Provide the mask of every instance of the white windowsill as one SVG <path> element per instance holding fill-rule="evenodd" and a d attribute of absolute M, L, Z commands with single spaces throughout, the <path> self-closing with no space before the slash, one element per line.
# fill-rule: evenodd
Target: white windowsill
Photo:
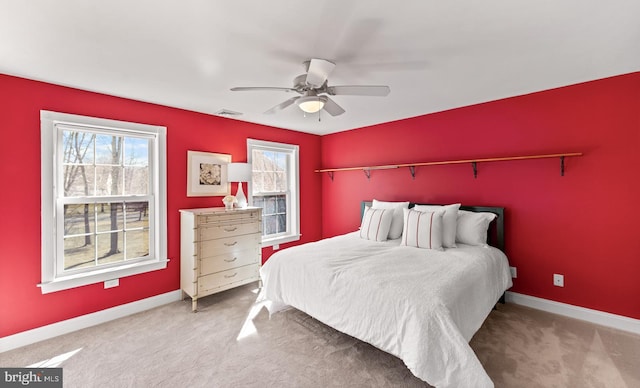
<path fill-rule="evenodd" d="M 57 278 L 51 281 L 38 284 L 43 294 L 64 290 L 105 281 L 162 269 L 166 268 L 169 259 L 164 260 L 155 260 L 143 261 L 113 268 L 103 269 L 75 275 Z"/>
<path fill-rule="evenodd" d="M 262 240 L 262 247 L 270 247 L 272 246 L 286 243 L 300 240 L 301 236 L 300 234 L 295 234 L 297 235 L 290 235 L 273 238 L 265 239 L 264 237 Z"/>

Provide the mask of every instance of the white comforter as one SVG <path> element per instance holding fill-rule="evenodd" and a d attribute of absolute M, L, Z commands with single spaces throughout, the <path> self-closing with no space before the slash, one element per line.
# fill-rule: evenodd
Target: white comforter
<path fill-rule="evenodd" d="M 506 256 L 496 248 L 465 246 L 439 251 L 400 246 L 398 239 L 380 243 L 362 239 L 355 233 L 348 234 L 282 250 L 270 257 L 261 270 L 263 284 L 260 299 L 265 300 L 270 313 L 292 306 L 336 329 L 373 345 L 402 359 L 414 375 L 436 387 L 494 387 L 468 343 L 485 319 L 503 292 L 512 285 Z"/>

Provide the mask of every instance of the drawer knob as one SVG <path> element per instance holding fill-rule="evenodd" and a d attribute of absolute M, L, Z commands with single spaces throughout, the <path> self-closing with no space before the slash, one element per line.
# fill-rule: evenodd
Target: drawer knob
<path fill-rule="evenodd" d="M 225 262 L 232 262 L 238 259 L 236 258 L 238 257 L 234 257 L 234 258 L 230 260 L 228 259 L 224 259 Z"/>
<path fill-rule="evenodd" d="M 224 275 L 226 279 L 227 278 L 232 278 L 236 276 L 237 274 L 237 272 L 232 275 Z"/>
<path fill-rule="evenodd" d="M 225 228 L 224 231 L 228 232 L 232 232 L 238 229 L 236 228 L 238 227 L 235 227 L 231 228 Z"/>
<path fill-rule="evenodd" d="M 234 243 L 224 243 L 225 246 L 233 246 L 237 244 L 237 241 L 232 242 Z"/>

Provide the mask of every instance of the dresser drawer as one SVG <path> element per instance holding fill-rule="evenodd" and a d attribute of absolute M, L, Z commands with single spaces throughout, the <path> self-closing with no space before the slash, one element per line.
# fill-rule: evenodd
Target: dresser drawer
<path fill-rule="evenodd" d="M 260 219 L 260 208 L 255 210 L 245 211 L 241 210 L 231 211 L 212 214 L 203 214 L 199 216 L 197 222 L 199 226 L 204 226 L 205 224 L 216 223 L 222 223 L 231 222 L 236 223 L 249 222 Z"/>
<path fill-rule="evenodd" d="M 259 247 L 261 243 L 261 234 L 256 233 L 254 234 L 229 237 L 199 242 L 199 256 L 201 259 L 224 254 L 236 254 L 241 251 L 247 249 L 247 247 Z"/>
<path fill-rule="evenodd" d="M 245 249 L 238 252 L 224 254 L 202 259 L 200 262 L 200 275 L 202 276 L 243 266 L 253 264 L 259 264 L 260 255 L 257 249 Z"/>
<path fill-rule="evenodd" d="M 206 294 L 208 291 L 213 290 L 235 283 L 247 280 L 259 280 L 259 266 L 257 265 L 249 265 L 200 277 L 198 281 L 198 290 L 199 294 Z"/>
<path fill-rule="evenodd" d="M 207 225 L 200 228 L 200 241 L 243 235 L 255 233 L 260 233 L 260 224 L 256 222 L 248 223 L 222 225 Z"/>

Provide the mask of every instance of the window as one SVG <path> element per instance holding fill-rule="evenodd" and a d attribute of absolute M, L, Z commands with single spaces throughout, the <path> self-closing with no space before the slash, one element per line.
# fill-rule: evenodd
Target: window
<path fill-rule="evenodd" d="M 41 112 L 42 209 L 42 292 L 47 293 L 164 268 L 167 262 L 166 233 L 166 128 L 162 127 L 87 117 L 46 111 Z"/>
<path fill-rule="evenodd" d="M 299 227 L 299 149 L 298 145 L 293 145 L 248 139 L 247 143 L 248 151 L 248 160 L 252 165 L 252 179 L 249 190 L 251 205 L 263 208 L 263 245 L 270 246 L 292 241 L 299 240 L 300 236 Z"/>

